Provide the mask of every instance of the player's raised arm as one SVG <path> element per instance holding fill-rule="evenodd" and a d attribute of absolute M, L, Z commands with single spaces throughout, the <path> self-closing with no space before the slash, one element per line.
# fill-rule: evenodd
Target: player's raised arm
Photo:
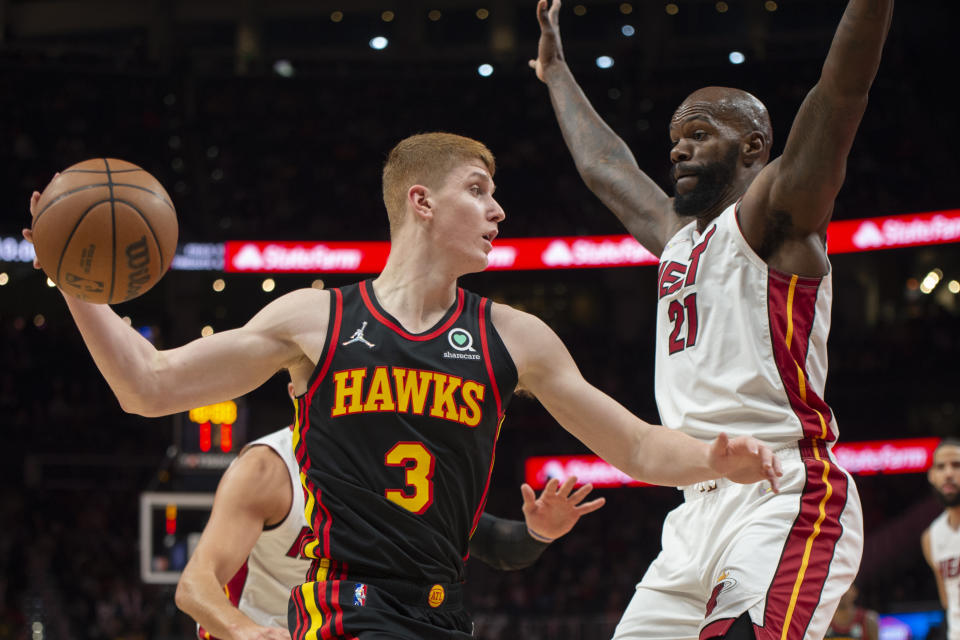
<path fill-rule="evenodd" d="M 562 342 L 550 328 L 535 316 L 498 304 L 493 309 L 494 323 L 517 367 L 520 386 L 535 395 L 559 424 L 605 460 L 636 479 L 660 485 L 681 486 L 725 476 L 737 482 L 750 483 L 768 479 L 776 490 L 781 466 L 770 450 L 751 437 L 744 436 L 731 440 L 722 434 L 709 445 L 680 432 L 640 420 L 621 405 L 585 380 Z"/>
<path fill-rule="evenodd" d="M 676 231 L 678 220 L 672 213 L 672 199 L 641 170 L 627 145 L 601 118 L 578 85 L 564 59 L 559 28 L 560 0 L 538 0 L 537 15 L 541 30 L 537 59 L 529 62 L 540 80 L 548 86 L 551 102 L 565 140 L 581 176 L 587 185 L 617 216 L 633 236 L 652 253 L 659 255 L 667 239 Z"/>
<path fill-rule="evenodd" d="M 193 618 L 206 632 L 222 640 L 290 640 L 290 635 L 286 629 L 264 627 L 256 623 L 237 609 L 228 598 L 223 588 L 244 564 L 265 526 L 282 521 L 287 515 L 292 500 L 289 474 L 283 460 L 267 446 L 254 446 L 243 452 L 225 473 L 218 486 L 210 519 L 204 529 L 197 547 L 186 566 L 178 583 L 175 598 L 178 607 Z"/>
<path fill-rule="evenodd" d="M 763 171 L 744 196 L 740 217 L 746 238 L 756 249 L 773 227 L 788 225 L 787 233 L 795 238 L 814 234 L 825 235 L 837 195 L 845 178 L 847 157 L 868 102 L 868 93 L 877 72 L 893 12 L 893 0 L 849 0 L 827 55 L 819 80 L 803 101 L 791 128 L 782 156 Z"/>

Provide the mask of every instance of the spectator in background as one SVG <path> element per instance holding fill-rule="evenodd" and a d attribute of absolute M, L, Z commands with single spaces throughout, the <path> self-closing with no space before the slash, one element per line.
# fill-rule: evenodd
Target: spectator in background
<path fill-rule="evenodd" d="M 870 610 L 857 605 L 856 601 L 859 594 L 856 584 L 852 584 L 848 590 L 841 598 L 837 609 L 824 637 L 825 639 L 840 640 L 879 640 L 878 615 L 876 611 Z"/>
<path fill-rule="evenodd" d="M 946 612 L 947 640 L 960 640 L 960 439 L 946 438 L 939 443 L 933 454 L 933 463 L 928 473 L 928 480 L 943 504 L 945 509 L 923 534 L 921 540 L 924 556 L 933 571 L 937 583 L 940 601 Z"/>

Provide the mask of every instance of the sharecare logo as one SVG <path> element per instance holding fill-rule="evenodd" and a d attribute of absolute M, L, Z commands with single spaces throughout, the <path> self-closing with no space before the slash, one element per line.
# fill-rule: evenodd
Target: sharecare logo
<path fill-rule="evenodd" d="M 364 255 L 359 249 L 332 249 L 322 244 L 306 247 L 296 246 L 290 247 L 274 244 L 268 244 L 262 248 L 254 244 L 246 244 L 235 256 L 232 261 L 232 265 L 236 271 L 304 271 L 309 272 L 356 271 Z"/>
<path fill-rule="evenodd" d="M 635 265 L 655 263 L 656 258 L 631 237 L 626 236 L 616 240 L 605 239 L 600 241 L 585 238 L 574 240 L 570 245 L 564 240 L 553 240 L 542 254 L 541 259 L 546 266 L 582 266 Z"/>
<path fill-rule="evenodd" d="M 897 219 L 887 219 L 878 226 L 874 221 L 864 221 L 854 233 L 852 242 L 855 247 L 862 250 L 879 248 L 950 242 L 960 240 L 960 218 L 949 218 L 943 215 L 936 215 L 929 219 L 916 219 L 908 221 Z"/>

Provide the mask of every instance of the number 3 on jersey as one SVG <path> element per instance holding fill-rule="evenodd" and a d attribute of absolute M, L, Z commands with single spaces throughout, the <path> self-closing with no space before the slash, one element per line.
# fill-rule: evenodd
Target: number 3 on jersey
<path fill-rule="evenodd" d="M 696 300 L 696 292 L 686 295 L 682 302 L 675 300 L 671 301 L 667 310 L 669 320 L 674 324 L 669 337 L 669 354 L 673 354 L 695 345 L 698 331 L 698 318 Z M 683 335 L 683 328 L 686 323 L 685 335 Z"/>
<path fill-rule="evenodd" d="M 435 468 L 435 458 L 425 447 L 422 442 L 398 442 L 385 454 L 384 461 L 387 466 L 405 468 L 405 475 L 406 489 L 385 489 L 385 498 L 418 515 L 424 513 L 433 501 L 433 485 L 432 478 Z"/>

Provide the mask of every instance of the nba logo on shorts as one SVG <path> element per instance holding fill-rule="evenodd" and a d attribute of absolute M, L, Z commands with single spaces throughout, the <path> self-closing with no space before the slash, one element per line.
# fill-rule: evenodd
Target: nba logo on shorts
<path fill-rule="evenodd" d="M 367 597 L 367 585 L 362 583 L 358 583 L 355 587 L 354 596 L 354 606 L 365 606 L 366 601 Z"/>

